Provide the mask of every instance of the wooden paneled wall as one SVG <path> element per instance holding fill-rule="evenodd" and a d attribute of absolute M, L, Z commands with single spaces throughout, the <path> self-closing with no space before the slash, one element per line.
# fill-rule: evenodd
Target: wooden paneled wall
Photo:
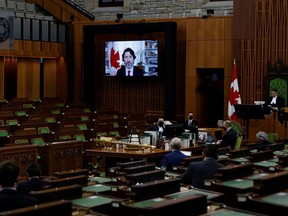
<path fill-rule="evenodd" d="M 224 102 L 220 101 L 218 103 L 224 103 L 224 114 L 223 118 L 227 120 L 227 110 L 229 91 L 231 80 L 231 75 L 233 59 L 232 50 L 233 52 L 232 41 L 232 17 L 208 17 L 207 19 L 199 18 L 193 18 L 187 19 L 186 32 L 187 32 L 186 41 L 187 44 L 186 49 L 186 77 L 185 112 L 192 111 L 196 119 L 202 123 L 202 127 L 208 121 L 207 114 L 203 108 L 205 105 L 203 96 L 197 89 L 200 82 L 199 74 L 197 74 L 197 68 L 224 68 Z"/>
<path fill-rule="evenodd" d="M 8 50 L 0 50 L 0 99 L 6 98 L 7 99 L 11 99 L 15 97 L 22 98 L 39 99 L 41 90 L 43 93 L 42 97 L 59 97 L 65 99 L 67 98 L 68 73 L 65 55 L 66 57 L 66 44 L 60 43 L 54 43 L 34 41 L 14 40 L 14 49 Z M 43 84 L 41 84 L 41 76 L 43 76 Z"/>
<path fill-rule="evenodd" d="M 288 44 L 287 40 L 288 36 L 288 1 L 284 0 L 280 1 L 276 0 L 261 0 L 251 1 L 243 5 L 241 1 L 237 0 L 235 2 L 237 9 L 241 4 L 242 11 L 247 8 L 248 12 L 250 7 L 255 8 L 254 14 L 250 13 L 250 22 L 255 23 L 254 33 L 254 37 L 249 38 L 247 34 L 245 39 L 245 37 L 236 31 L 235 38 L 242 38 L 239 42 L 240 46 L 240 59 L 239 63 L 240 86 L 242 101 L 244 103 L 251 104 L 255 100 L 264 100 L 269 94 L 267 74 L 267 65 L 270 63 L 273 67 L 277 59 L 281 58 L 286 66 L 288 62 Z M 235 25 L 240 26 L 242 22 L 239 18 L 235 17 L 236 22 Z M 251 29 L 249 23 L 246 28 Z"/>

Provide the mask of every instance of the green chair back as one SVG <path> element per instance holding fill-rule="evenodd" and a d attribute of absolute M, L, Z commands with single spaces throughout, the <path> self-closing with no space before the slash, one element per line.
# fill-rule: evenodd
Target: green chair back
<path fill-rule="evenodd" d="M 278 91 L 278 95 L 284 98 L 285 102 L 285 107 L 287 103 L 287 81 L 284 79 L 280 78 L 276 78 L 270 81 L 270 93 L 272 89 L 277 89 Z"/>
<path fill-rule="evenodd" d="M 19 144 L 29 144 L 29 140 L 27 139 L 19 139 L 14 141 L 16 142 L 14 143 Z"/>
<path fill-rule="evenodd" d="M 267 133 L 268 136 L 268 140 L 273 143 L 278 139 L 278 134 L 276 133 Z"/>
<path fill-rule="evenodd" d="M 78 141 L 85 141 L 86 140 L 84 135 L 82 134 L 77 134 L 73 136 L 74 139 Z"/>
<path fill-rule="evenodd" d="M 41 134 L 46 134 L 51 132 L 49 128 L 50 127 L 39 127 L 38 129 L 38 133 Z"/>
<path fill-rule="evenodd" d="M 86 124 L 77 124 L 77 128 L 80 130 L 87 130 L 88 129 Z"/>
<path fill-rule="evenodd" d="M 40 138 L 35 138 L 31 139 L 31 143 L 34 144 L 39 145 L 37 146 L 41 146 L 45 145 L 45 142 L 43 138 L 39 137 Z"/>
<path fill-rule="evenodd" d="M 15 111 L 15 116 L 26 116 L 27 115 L 26 111 Z"/>
<path fill-rule="evenodd" d="M 59 135 L 59 140 L 67 140 L 72 139 L 71 135 L 61 135 L 60 137 Z"/>
<path fill-rule="evenodd" d="M 10 125 L 8 126 L 14 125 L 18 125 L 18 120 L 16 119 L 8 119 L 10 120 L 6 120 L 6 125 Z"/>
<path fill-rule="evenodd" d="M 7 137 L 9 134 L 7 130 L 0 130 L 0 137 Z"/>
<path fill-rule="evenodd" d="M 57 120 L 53 117 L 48 117 L 46 118 L 45 119 L 46 123 L 55 123 L 56 121 Z"/>
<path fill-rule="evenodd" d="M 239 150 L 241 147 L 243 136 L 241 135 L 240 134 L 237 138 L 234 149 L 237 150 Z"/>

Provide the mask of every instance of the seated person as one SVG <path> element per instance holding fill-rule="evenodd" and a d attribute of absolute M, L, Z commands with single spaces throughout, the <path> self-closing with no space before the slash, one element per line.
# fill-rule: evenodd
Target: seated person
<path fill-rule="evenodd" d="M 16 190 L 17 178 L 18 178 L 20 169 L 19 168 L 15 161 L 3 161 L 0 165 L 0 183 L 1 187 L 0 196 L 0 212 L 7 211 L 19 208 L 25 208 L 23 207 L 33 206 L 38 204 L 38 200 L 30 196 L 24 195 L 19 192 Z"/>
<path fill-rule="evenodd" d="M 221 133 L 219 132 L 220 133 L 215 133 L 216 138 L 217 140 L 221 140 L 225 134 L 224 125 L 224 120 L 221 119 L 217 121 L 217 127 L 223 130 L 222 131 Z"/>
<path fill-rule="evenodd" d="M 272 144 L 273 143 L 268 140 L 268 136 L 267 133 L 263 132 L 264 131 L 260 131 L 256 134 L 257 142 L 259 143 L 258 150 L 260 151 L 265 150 L 268 145 Z"/>
<path fill-rule="evenodd" d="M 181 139 L 176 137 L 171 139 L 170 146 L 172 150 L 172 152 L 164 155 L 162 160 L 161 163 L 161 169 L 165 170 L 168 169 L 172 170 L 172 167 L 177 166 L 181 163 L 182 159 L 187 157 L 189 157 L 185 155 L 180 151 L 181 147 Z"/>
<path fill-rule="evenodd" d="M 152 131 L 157 131 L 159 132 L 159 136 L 165 136 L 165 127 L 164 120 L 163 118 L 159 118 L 156 124 L 154 124 L 147 129 L 147 130 Z"/>
<path fill-rule="evenodd" d="M 203 188 L 204 186 L 204 181 L 207 180 L 212 180 L 217 172 L 218 168 L 220 168 L 224 166 L 217 161 L 218 157 L 218 149 L 216 145 L 210 144 L 204 148 L 202 153 L 203 157 L 203 161 L 191 162 L 184 173 L 182 174 L 181 178 L 181 182 L 184 184 L 191 185 L 194 187 L 199 188 Z"/>
<path fill-rule="evenodd" d="M 31 191 L 36 191 L 44 189 L 49 187 L 48 183 L 44 182 L 40 177 L 41 173 L 41 169 L 39 165 L 40 164 L 34 163 L 30 165 L 29 165 L 27 169 L 26 168 L 26 173 L 28 180 L 23 182 L 20 182 L 17 187 L 17 191 L 18 191 L 21 193 L 27 194 L 28 193 Z"/>
<path fill-rule="evenodd" d="M 278 96 L 278 90 L 276 89 L 272 89 L 271 92 L 271 96 L 265 100 L 264 107 L 265 108 L 267 113 L 269 113 L 269 111 L 278 112 L 278 114 L 280 114 L 281 108 L 285 107 L 285 101 L 283 97 Z"/>
<path fill-rule="evenodd" d="M 231 147 L 229 148 L 234 149 L 237 139 L 237 133 L 231 126 L 232 124 L 230 120 L 225 120 L 223 124 L 225 132 L 225 134 L 222 139 L 223 140 L 218 140 L 216 143 L 218 147 Z"/>

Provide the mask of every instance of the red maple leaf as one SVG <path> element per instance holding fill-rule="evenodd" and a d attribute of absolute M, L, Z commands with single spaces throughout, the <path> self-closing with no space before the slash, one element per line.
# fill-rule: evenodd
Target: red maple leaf
<path fill-rule="evenodd" d="M 232 105 L 240 103 L 238 101 L 240 97 L 240 95 L 239 91 L 234 91 L 234 88 L 230 88 L 230 104 Z"/>
<path fill-rule="evenodd" d="M 120 64 L 119 62 L 120 58 L 119 51 L 116 52 L 112 46 L 110 54 L 110 61 L 111 67 L 113 67 L 117 69 L 120 68 Z"/>

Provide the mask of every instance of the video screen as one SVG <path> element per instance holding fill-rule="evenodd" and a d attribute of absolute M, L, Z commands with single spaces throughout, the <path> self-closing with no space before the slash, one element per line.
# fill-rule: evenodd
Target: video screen
<path fill-rule="evenodd" d="M 158 40 L 133 40 L 129 41 L 105 41 L 105 76 L 115 76 L 119 77 L 134 76 L 158 76 Z"/>

